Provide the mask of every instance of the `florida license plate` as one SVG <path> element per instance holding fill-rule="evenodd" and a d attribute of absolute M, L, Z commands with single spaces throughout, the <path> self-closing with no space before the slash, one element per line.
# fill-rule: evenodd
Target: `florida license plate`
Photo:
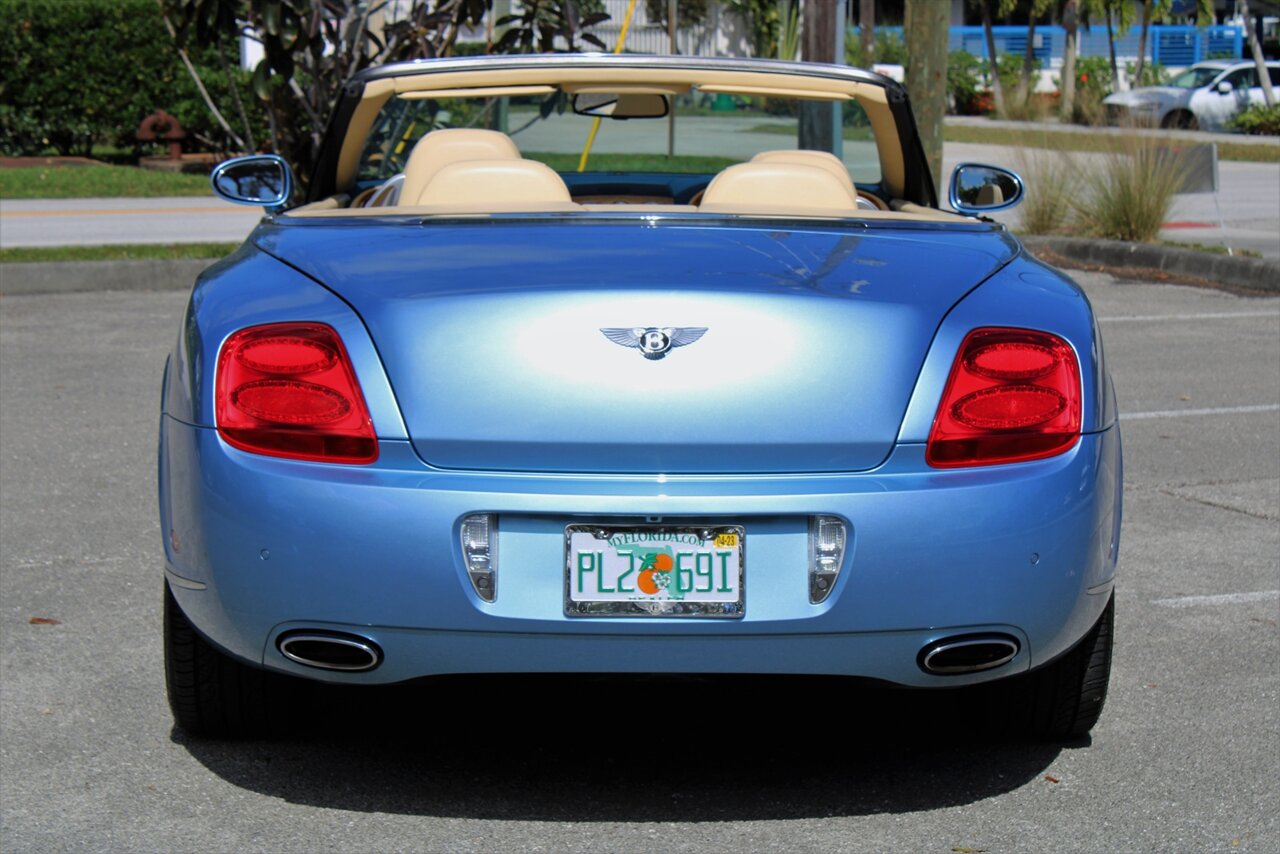
<path fill-rule="evenodd" d="M 737 525 L 705 526 L 619 526 L 574 524 L 565 527 L 566 555 L 565 613 L 570 616 L 612 615 L 619 616 L 737 617 L 743 616 L 744 588 L 744 527 Z"/>

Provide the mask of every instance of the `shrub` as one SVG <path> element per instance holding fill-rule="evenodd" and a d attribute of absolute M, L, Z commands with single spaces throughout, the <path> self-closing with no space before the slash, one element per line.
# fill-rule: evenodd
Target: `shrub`
<path fill-rule="evenodd" d="M 1144 64 L 1142 75 L 1140 79 L 1136 76 L 1136 63 L 1127 63 L 1126 72 L 1132 88 L 1164 85 L 1167 81 L 1169 76 L 1163 66 L 1154 62 L 1148 62 Z"/>
<path fill-rule="evenodd" d="M 947 75 L 948 102 L 954 114 L 971 115 L 983 112 L 979 96 L 981 80 L 985 64 L 981 59 L 965 51 L 958 50 L 950 52 L 948 56 Z"/>
<path fill-rule="evenodd" d="M 908 64 L 908 53 L 903 39 L 897 33 L 879 32 L 875 38 L 875 48 L 874 63 L 902 65 L 905 69 Z M 846 63 L 852 66 L 869 69 L 872 64 L 863 54 L 860 41 L 856 30 L 851 30 L 846 39 Z"/>
<path fill-rule="evenodd" d="M 1077 124 L 1098 125 L 1105 123 L 1105 110 L 1102 101 L 1111 91 L 1111 77 L 1109 60 L 1105 57 L 1080 57 L 1077 62 L 1075 99 L 1073 103 L 1072 121 Z"/>
<path fill-rule="evenodd" d="M 215 143 L 223 137 L 182 65 L 154 0 L 0 0 L 0 64 L 6 69 L 0 93 L 0 151 L 10 154 L 35 154 L 52 147 L 62 154 L 90 154 L 94 145 L 136 146 L 135 131 L 143 118 L 158 108 L 172 113 L 190 134 L 188 148 L 200 137 Z M 233 122 L 226 86 L 230 83 L 216 55 L 206 48 L 192 58 L 203 67 L 207 85 Z M 230 58 L 231 76 L 242 86 L 247 79 Z M 245 96 L 246 110 L 257 110 L 253 97 Z"/>
<path fill-rule="evenodd" d="M 1081 197 L 1069 200 L 1079 228 L 1099 237 L 1136 242 L 1148 242 L 1156 237 L 1172 206 L 1174 196 L 1182 187 L 1184 176 L 1166 148 L 1156 141 L 1136 136 L 1122 137 L 1073 173 L 1083 185 Z"/>
<path fill-rule="evenodd" d="M 1262 135 L 1280 135 L 1280 104 L 1269 107 L 1263 104 L 1255 104 L 1237 115 L 1229 123 L 1229 127 L 1247 134 Z"/>
<path fill-rule="evenodd" d="M 1023 57 L 1017 54 L 1009 53 L 997 55 L 996 72 L 1000 79 L 1002 87 L 1007 99 L 1015 92 L 1020 83 L 1023 64 Z M 1033 63 L 1033 75 L 1038 71 L 1040 63 L 1037 58 Z"/>

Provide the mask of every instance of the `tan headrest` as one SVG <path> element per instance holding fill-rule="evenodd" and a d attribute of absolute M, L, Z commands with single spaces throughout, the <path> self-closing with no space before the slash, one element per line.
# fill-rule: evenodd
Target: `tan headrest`
<path fill-rule="evenodd" d="M 852 213 L 856 208 L 856 198 L 826 169 L 817 166 L 775 161 L 760 161 L 730 166 L 718 174 L 707 187 L 698 210 L 706 211 L 766 213 L 792 211 L 796 209 L 830 211 L 832 215 Z"/>
<path fill-rule="evenodd" d="M 535 160 L 464 160 L 441 167 L 417 199 L 401 198 L 402 205 L 462 205 L 500 210 L 513 205 L 561 204 L 572 201 L 569 190 L 559 175 L 547 166 Z"/>
<path fill-rule="evenodd" d="M 436 130 L 428 133 L 417 142 L 404 169 L 405 180 L 398 199 L 401 205 L 413 205 L 439 169 L 448 164 L 469 160 L 519 159 L 520 153 L 514 142 L 504 134 L 492 130 L 458 128 Z"/>
<path fill-rule="evenodd" d="M 985 184 L 979 188 L 975 201 L 978 206 L 987 207 L 992 207 L 998 205 L 1003 204 L 1004 200 L 1001 188 L 997 184 L 992 183 Z"/>
<path fill-rule="evenodd" d="M 842 184 L 856 202 L 857 192 L 849 173 L 843 162 L 832 153 L 824 151 L 801 149 L 790 149 L 786 150 L 774 150 L 761 152 L 752 157 L 751 162 L 778 162 L 814 166 L 826 170 Z"/>

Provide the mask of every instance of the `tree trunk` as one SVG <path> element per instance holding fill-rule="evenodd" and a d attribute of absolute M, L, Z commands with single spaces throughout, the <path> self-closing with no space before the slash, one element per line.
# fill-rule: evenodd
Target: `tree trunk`
<path fill-rule="evenodd" d="M 1256 23 L 1250 13 L 1247 0 L 1240 0 L 1239 11 L 1245 22 L 1247 38 L 1256 67 L 1256 72 L 1263 90 L 1265 103 L 1269 107 L 1273 107 L 1277 104 L 1275 93 L 1271 83 L 1269 74 L 1257 35 Z"/>
<path fill-rule="evenodd" d="M 859 15 L 860 39 L 863 62 L 867 68 L 871 67 L 875 60 L 875 37 L 874 33 L 875 21 L 875 0 L 860 0 Z"/>
<path fill-rule="evenodd" d="M 804 17 L 801 32 L 801 57 L 803 61 L 829 63 L 835 62 L 835 30 L 838 18 L 835 0 L 810 0 L 804 4 L 803 13 Z M 836 135 L 841 126 L 836 117 L 840 115 L 841 107 L 839 103 L 809 102 L 802 105 L 800 114 L 798 148 L 839 152 Z"/>
<path fill-rule="evenodd" d="M 1063 9 L 1062 25 L 1065 32 L 1064 53 L 1060 85 L 1060 119 L 1066 123 L 1074 120 L 1074 101 L 1076 81 L 1076 65 L 1078 46 L 1078 24 L 1076 0 L 1066 0 Z"/>
<path fill-rule="evenodd" d="M 905 8 L 904 31 L 906 49 L 910 60 L 906 75 L 906 85 L 911 99 L 924 152 L 928 161 L 935 188 L 941 186 L 943 131 L 943 124 L 946 108 L 946 86 L 949 9 L 948 4 L 927 0 L 907 0 Z"/>
<path fill-rule="evenodd" d="M 1002 86 L 997 70 L 997 56 L 992 24 L 992 20 L 990 4 L 991 0 L 980 0 L 984 33 L 987 50 L 987 70 L 997 116 L 1004 117 L 1005 111 L 1004 97 Z"/>
<path fill-rule="evenodd" d="M 1142 18 L 1135 75 L 1135 81 L 1138 86 L 1142 86 L 1143 74 L 1146 60 L 1145 55 L 1154 0 L 1144 0 L 1142 7 Z"/>
<path fill-rule="evenodd" d="M 1111 10 L 1109 7 L 1106 11 L 1106 23 L 1113 91 L 1121 91 L 1120 81 L 1118 70 L 1114 38 L 1114 32 L 1112 20 Z"/>
<path fill-rule="evenodd" d="M 1032 70 L 1035 60 L 1034 47 L 1037 22 L 1034 7 L 1029 13 L 1026 45 L 1024 49 L 1024 59 L 1021 72 L 1018 99 L 1022 106 L 1026 105 L 1033 89 L 1031 81 Z"/>

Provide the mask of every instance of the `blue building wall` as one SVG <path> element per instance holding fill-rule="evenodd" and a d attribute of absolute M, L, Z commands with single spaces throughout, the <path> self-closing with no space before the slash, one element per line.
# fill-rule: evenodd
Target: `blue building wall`
<path fill-rule="evenodd" d="M 1211 58 L 1239 58 L 1243 56 L 1244 42 L 1243 28 L 1234 26 L 1215 26 L 1204 28 L 1189 26 L 1157 26 L 1150 27 L 1146 52 L 1149 60 L 1167 67 L 1180 67 Z M 1034 55 L 1042 61 L 1042 68 L 1057 64 L 1062 60 L 1066 32 L 1061 26 L 1038 26 L 1035 33 Z M 949 50 L 961 50 L 985 59 L 987 51 L 983 28 L 979 26 L 958 26 L 950 28 Z M 993 30 L 997 54 L 1025 55 L 1027 48 L 1027 28 L 1023 26 L 994 26 Z M 1078 29 L 1078 56 L 1109 56 L 1106 27 L 1094 26 L 1088 30 Z M 1125 35 L 1115 37 L 1116 55 L 1131 60 L 1138 55 L 1140 28 L 1134 25 Z M 876 33 L 891 33 L 902 39 L 902 27 L 877 27 Z M 857 39 L 856 29 L 849 34 L 851 39 Z"/>

